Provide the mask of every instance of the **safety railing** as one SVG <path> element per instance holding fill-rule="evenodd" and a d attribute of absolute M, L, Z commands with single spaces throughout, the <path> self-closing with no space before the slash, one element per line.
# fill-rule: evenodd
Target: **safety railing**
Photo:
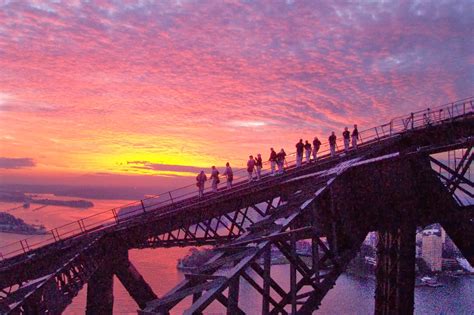
<path fill-rule="evenodd" d="M 156 195 L 116 208 L 97 213 L 55 228 L 51 229 L 47 237 L 40 237 L 36 236 L 23 239 L 0 247 L 0 261 L 9 258 L 16 256 L 55 242 L 80 236 L 84 234 L 118 225 L 145 213 L 158 211 L 165 213 L 171 209 L 176 209 L 188 202 L 196 202 L 208 197 L 232 191 L 237 188 L 247 184 L 248 180 L 248 175 L 245 168 L 234 171 L 233 187 L 229 189 L 220 188 L 217 193 L 213 193 L 211 187 L 205 188 L 203 198 L 199 199 L 196 185 L 192 184 Z M 362 147 L 400 134 L 408 131 L 428 127 L 468 115 L 474 113 L 474 98 L 470 97 L 456 102 L 422 110 L 394 118 L 388 123 L 364 130 L 359 132 L 358 146 Z M 318 161 L 331 158 L 329 142 L 323 142 L 318 152 Z M 287 155 L 285 169 L 296 167 L 296 153 L 291 153 Z M 262 178 L 266 178 L 271 175 L 270 161 L 264 161 L 261 173 Z M 345 153 L 343 139 L 338 138 L 336 142 L 336 156 Z M 226 185 L 222 182 L 221 187 Z M 305 155 L 302 160 L 305 161 Z"/>

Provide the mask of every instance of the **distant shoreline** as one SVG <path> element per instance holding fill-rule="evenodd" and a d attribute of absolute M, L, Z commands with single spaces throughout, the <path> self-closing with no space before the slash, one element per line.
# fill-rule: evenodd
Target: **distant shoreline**
<path fill-rule="evenodd" d="M 43 199 L 34 199 L 34 197 L 29 196 L 22 192 L 0 191 L 0 201 L 5 202 L 16 202 L 24 204 L 24 208 L 28 208 L 30 203 L 36 204 L 58 206 L 62 206 L 76 208 L 89 208 L 94 207 L 94 203 L 88 200 L 65 200 Z"/>
<path fill-rule="evenodd" d="M 47 185 L 39 184 L 35 185 L 19 184 L 0 184 L 0 195 L 5 192 L 21 192 L 27 194 L 51 194 L 57 197 L 66 197 L 103 200 L 127 200 L 134 201 L 142 199 L 149 195 L 155 195 L 157 191 L 166 191 L 171 190 L 174 186 L 167 187 L 145 188 L 136 189 L 133 187 L 124 186 L 116 187 L 90 186 L 69 186 Z"/>
<path fill-rule="evenodd" d="M 17 230 L 7 230 L 0 227 L 0 233 L 16 234 L 21 235 L 46 235 L 51 233 L 48 231 L 42 231 L 38 230 L 37 232 L 32 232 Z"/>
<path fill-rule="evenodd" d="M 44 235 L 49 233 L 43 225 L 28 224 L 21 219 L 14 216 L 8 213 L 4 212 L 0 212 L 0 232 L 15 234 L 28 235 Z"/>
<path fill-rule="evenodd" d="M 94 206 L 94 205 L 91 201 L 85 200 L 73 200 L 69 201 L 65 200 L 61 200 L 41 199 L 30 199 L 29 202 L 35 204 L 51 205 L 56 206 L 63 206 L 75 208 L 90 208 Z"/>

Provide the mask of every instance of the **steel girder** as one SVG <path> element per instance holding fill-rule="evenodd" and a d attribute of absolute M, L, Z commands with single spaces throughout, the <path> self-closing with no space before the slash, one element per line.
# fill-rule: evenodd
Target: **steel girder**
<path fill-rule="evenodd" d="M 103 278 L 109 278 L 102 290 L 107 291 L 107 283 L 111 284 L 113 274 L 117 276 L 132 297 L 141 308 L 149 301 L 157 297 L 138 271 L 128 259 L 128 250 L 119 239 L 103 237 L 98 237 L 83 247 L 72 257 L 61 263 L 55 272 L 30 281 L 4 288 L 0 298 L 0 307 L 1 314 L 61 314 L 86 283 L 89 283 L 89 289 L 95 289 L 92 280 L 104 284 Z M 89 314 L 96 314 L 97 306 L 108 305 L 106 300 L 97 299 L 97 303 L 88 306 Z M 88 294 L 88 298 L 96 300 L 96 293 L 105 294 L 96 290 Z"/>
<path fill-rule="evenodd" d="M 109 246 L 115 247 L 113 254 L 113 260 L 109 255 L 107 260 L 98 268 L 89 280 L 87 291 L 87 297 L 86 314 L 94 315 L 97 314 L 113 314 L 113 309 L 114 299 L 113 292 L 114 274 L 118 278 L 133 299 L 139 307 L 145 307 L 147 302 L 157 298 L 157 296 L 135 267 L 129 260 L 128 255 L 128 250 L 119 240 L 115 239 L 110 242 Z"/>
<path fill-rule="evenodd" d="M 151 248 L 164 247 L 187 246 L 215 245 L 230 241 L 245 232 L 246 227 L 254 223 L 267 215 L 279 207 L 282 199 L 278 196 L 255 205 L 251 205 L 243 208 L 237 206 L 235 211 L 221 214 L 215 217 L 207 219 L 195 224 L 184 224 L 177 229 L 158 235 L 153 235 L 145 240 L 133 245 L 136 248 Z"/>
<path fill-rule="evenodd" d="M 336 249 L 332 245 L 328 246 L 316 221 L 302 223 L 303 215 L 309 212 L 317 211 L 317 204 L 321 196 L 325 195 L 334 181 L 335 177 L 327 177 L 327 174 L 319 174 L 327 179 L 312 187 L 311 194 L 298 191 L 289 196 L 288 200 L 280 206 L 286 210 L 277 210 L 251 225 L 246 232 L 236 239 L 223 246 L 215 248 L 213 257 L 205 264 L 194 272 L 186 275 L 186 279 L 174 289 L 161 298 L 148 303 L 145 309 L 138 312 L 142 314 L 167 314 L 186 297 L 193 296 L 193 301 L 185 314 L 201 314 L 212 302 L 218 302 L 226 308 L 228 314 L 241 314 L 246 313 L 239 307 L 238 298 L 239 285 L 245 280 L 262 296 L 262 314 L 283 314 L 300 312 L 304 314 L 317 308 L 321 300 L 334 284 L 337 278 L 357 252 L 368 231 L 361 229 L 354 237 L 350 245 L 346 242 Z M 290 288 L 286 290 L 270 276 L 270 252 L 272 247 L 277 248 L 288 261 L 290 265 Z M 296 251 L 296 240 L 311 238 L 312 246 L 311 261 L 307 264 Z M 340 175 L 347 169 L 358 163 L 359 159 L 343 162 L 333 168 L 333 174 Z M 256 280 L 250 271 L 259 276 L 260 280 Z M 263 260 L 263 267 L 260 266 L 259 260 Z M 271 289 L 276 293 L 270 294 Z"/>
<path fill-rule="evenodd" d="M 377 248 L 377 261 L 376 274 L 377 278 L 375 298 L 375 314 L 385 315 L 398 314 L 413 314 L 414 308 L 415 266 L 415 252 L 416 246 L 415 241 L 416 229 L 415 220 L 411 219 L 402 222 L 398 227 L 388 230 L 378 231 L 379 238 Z"/>
<path fill-rule="evenodd" d="M 84 246 L 78 251 L 76 255 L 66 261 L 54 272 L 48 275 L 19 284 L 2 290 L 2 296 L 0 302 L 2 314 L 41 314 L 46 313 L 59 314 L 68 306 L 79 291 L 103 262 L 106 256 L 104 252 L 98 250 L 100 239 L 94 239 L 88 244 Z"/>

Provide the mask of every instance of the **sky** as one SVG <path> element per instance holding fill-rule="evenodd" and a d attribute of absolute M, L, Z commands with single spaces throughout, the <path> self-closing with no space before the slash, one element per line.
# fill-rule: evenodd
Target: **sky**
<path fill-rule="evenodd" d="M 394 116 L 472 96 L 474 89 L 474 5 L 472 1 L 278 1 L 195 1 L 189 0 L 161 1 L 78 1 L 20 1 L 0 0 L 0 183 L 127 184 L 131 182 L 147 185 L 166 182 L 171 185 L 192 180 L 188 177 L 213 165 L 221 167 L 228 161 L 235 167 L 242 167 L 249 154 L 261 153 L 266 160 L 270 146 L 292 152 L 298 138 L 311 139 L 316 135 L 325 140 L 331 131 L 342 132 L 343 127 L 356 123 L 363 129 L 387 122 Z"/>

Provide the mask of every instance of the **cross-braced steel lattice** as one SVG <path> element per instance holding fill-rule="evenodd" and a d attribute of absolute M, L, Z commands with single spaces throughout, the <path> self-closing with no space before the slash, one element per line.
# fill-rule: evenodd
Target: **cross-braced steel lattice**
<path fill-rule="evenodd" d="M 214 245 L 232 240 L 245 232 L 246 227 L 256 222 L 266 215 L 280 206 L 281 200 L 280 196 L 265 201 L 256 205 L 252 205 L 242 208 L 238 205 L 235 211 L 221 214 L 216 217 L 209 218 L 195 224 L 184 224 L 177 229 L 158 235 L 153 235 L 144 241 L 135 245 L 136 248 L 148 248 L 163 247 L 186 246 Z"/>
<path fill-rule="evenodd" d="M 474 157 L 474 153 L 472 151 L 473 146 L 472 141 L 467 143 L 467 147 L 458 150 L 448 151 L 447 154 L 447 158 L 444 162 L 432 156 L 429 158 L 438 171 L 438 175 L 449 191 L 460 205 L 465 205 L 472 204 L 474 199 L 474 184 L 471 180 L 471 168 Z"/>

